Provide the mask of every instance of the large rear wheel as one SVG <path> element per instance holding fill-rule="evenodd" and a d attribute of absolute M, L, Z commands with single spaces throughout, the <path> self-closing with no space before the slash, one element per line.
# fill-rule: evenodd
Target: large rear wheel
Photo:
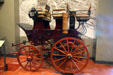
<path fill-rule="evenodd" d="M 87 49 L 83 42 L 75 38 L 71 37 L 66 37 L 68 38 L 64 38 L 56 42 L 52 48 L 51 53 L 51 60 L 54 67 L 59 71 L 63 73 L 77 73 L 84 69 L 88 63 L 89 58 L 89 54 Z"/>

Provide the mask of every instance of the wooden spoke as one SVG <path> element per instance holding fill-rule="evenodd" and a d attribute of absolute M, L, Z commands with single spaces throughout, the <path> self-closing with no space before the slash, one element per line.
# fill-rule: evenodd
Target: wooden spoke
<path fill-rule="evenodd" d="M 54 60 L 56 62 L 60 61 L 66 58 L 67 57 L 62 57 L 62 58 Z"/>
<path fill-rule="evenodd" d="M 37 52 L 37 53 L 32 54 L 35 56 L 39 56 L 41 54 Z"/>
<path fill-rule="evenodd" d="M 87 57 L 79 57 L 77 58 L 87 59 Z"/>
<path fill-rule="evenodd" d="M 59 64 L 59 68 L 60 67 L 68 60 L 66 59 L 61 63 Z"/>
<path fill-rule="evenodd" d="M 65 52 L 55 47 L 53 48 L 59 51 L 64 54 L 65 54 Z"/>
<path fill-rule="evenodd" d="M 63 44 L 60 42 L 60 43 L 62 47 L 65 51 L 66 53 L 67 51 Z"/>
<path fill-rule="evenodd" d="M 70 51 L 71 53 L 73 49 L 75 45 L 74 46 L 75 41 L 75 39 L 73 43 L 72 45 L 73 45 Z"/>
<path fill-rule="evenodd" d="M 72 57 L 78 58 L 87 59 L 87 57 L 79 56 L 74 56 Z"/>
<path fill-rule="evenodd" d="M 73 68 L 72 61 L 71 59 L 71 66 L 70 64 L 71 70 L 73 73 Z"/>
<path fill-rule="evenodd" d="M 36 67 L 37 62 L 38 61 L 34 60 L 33 59 L 32 63 L 35 64 Z"/>
<path fill-rule="evenodd" d="M 25 65 L 25 69 L 26 68 L 29 62 L 27 62 L 27 64 Z"/>
<path fill-rule="evenodd" d="M 66 55 L 57 54 L 53 54 L 53 56 L 64 56 Z"/>
<path fill-rule="evenodd" d="M 32 70 L 31 61 L 30 62 L 30 72 Z"/>
<path fill-rule="evenodd" d="M 80 54 L 85 52 L 87 51 L 84 50 L 80 51 L 74 54 L 77 54 L 75 55 Z"/>
<path fill-rule="evenodd" d="M 38 63 L 36 62 L 32 62 L 32 67 L 35 68 L 39 67 Z"/>
<path fill-rule="evenodd" d="M 67 38 L 67 43 L 68 53 L 69 51 L 69 42 Z"/>
<path fill-rule="evenodd" d="M 75 46 L 77 48 L 71 53 L 75 53 L 80 47 L 81 49 L 81 45 L 77 46 L 79 47 Z"/>
<path fill-rule="evenodd" d="M 23 61 L 20 62 L 23 63 L 27 61 L 25 60 Z"/>
<path fill-rule="evenodd" d="M 33 59 L 35 60 L 38 61 L 36 60 L 40 60 L 42 59 L 37 57 Z"/>
<path fill-rule="evenodd" d="M 72 61 L 78 70 L 80 71 L 80 69 L 78 65 L 76 63 L 76 61 L 75 63 L 72 59 Z"/>
<path fill-rule="evenodd" d="M 78 61 L 77 59 L 73 58 L 74 61 L 83 65 L 83 62 Z"/>

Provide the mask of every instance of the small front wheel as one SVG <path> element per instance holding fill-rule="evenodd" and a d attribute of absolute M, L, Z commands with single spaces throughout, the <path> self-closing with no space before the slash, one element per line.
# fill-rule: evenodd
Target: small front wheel
<path fill-rule="evenodd" d="M 35 71 L 39 69 L 42 65 L 43 60 L 42 55 L 34 46 L 26 45 L 27 46 L 22 46 L 18 52 L 17 57 L 18 62 L 23 69 L 29 71 Z"/>

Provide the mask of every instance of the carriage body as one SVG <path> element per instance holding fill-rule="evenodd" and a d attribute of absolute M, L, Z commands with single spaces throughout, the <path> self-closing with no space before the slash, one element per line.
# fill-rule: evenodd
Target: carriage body
<path fill-rule="evenodd" d="M 63 23 L 63 16 L 61 15 L 59 16 L 55 16 L 54 18 L 56 22 L 56 26 L 54 30 L 51 30 L 50 28 L 50 24 L 49 26 L 50 21 L 48 20 L 43 19 L 43 17 L 37 16 L 33 16 L 38 18 L 33 19 L 34 23 L 33 28 L 31 30 L 23 29 L 27 36 L 28 40 L 33 42 L 35 46 L 36 45 L 37 45 L 41 43 L 42 44 L 46 41 L 52 39 L 56 42 L 58 40 L 65 37 L 75 37 L 79 39 L 82 39 L 78 36 L 79 34 L 79 33 L 76 29 L 72 28 L 74 29 L 68 29 L 64 30 L 63 27 L 64 26 Z M 64 33 L 65 30 L 67 33 Z M 66 23 L 65 25 L 67 25 Z M 69 28 L 71 28 L 70 26 Z"/>

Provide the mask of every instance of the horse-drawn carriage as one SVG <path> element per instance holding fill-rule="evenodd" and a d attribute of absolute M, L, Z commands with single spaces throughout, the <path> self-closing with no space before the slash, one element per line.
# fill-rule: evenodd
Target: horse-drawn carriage
<path fill-rule="evenodd" d="M 49 10 L 41 11 L 34 8 L 32 8 L 32 9 L 29 13 L 29 17 L 33 19 L 34 23 L 33 27 L 30 31 L 21 26 L 23 25 L 19 25 L 25 32 L 27 36 L 28 40 L 28 42 L 17 44 L 18 45 L 25 44 L 21 46 L 17 54 L 17 58 L 19 63 L 22 68 L 28 71 L 36 71 L 42 66 L 43 62 L 43 58 L 47 56 L 50 57 L 50 60 L 55 68 L 57 70 L 63 73 L 75 73 L 79 72 L 83 69 L 85 68 L 88 63 L 89 57 L 88 51 L 85 45 L 84 46 L 84 42 L 79 35 L 81 33 L 76 30 L 87 21 L 89 20 L 90 14 L 90 10 L 83 10 L 88 13 L 83 14 L 79 14 L 80 11 L 68 11 L 68 13 L 58 13 L 60 14 L 53 13 L 55 12 L 64 11 L 64 9 L 55 9 L 52 14 L 49 13 Z M 54 30 L 51 30 L 50 27 L 49 22 L 51 21 L 51 17 L 52 15 L 56 22 L 56 26 Z M 78 27 L 75 28 L 75 23 L 74 25 L 75 19 L 76 18 L 79 23 Z M 70 21 L 70 22 L 67 21 L 71 20 Z"/>

